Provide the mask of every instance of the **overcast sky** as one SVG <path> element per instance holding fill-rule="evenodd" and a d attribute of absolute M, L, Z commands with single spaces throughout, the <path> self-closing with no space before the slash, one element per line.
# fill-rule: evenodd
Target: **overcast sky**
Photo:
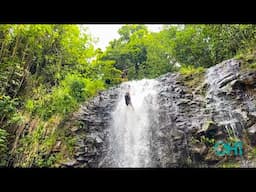
<path fill-rule="evenodd" d="M 118 30 L 122 25 L 120 24 L 89 24 L 85 25 L 82 25 L 88 27 L 88 31 L 94 38 L 98 38 L 99 40 L 99 41 L 95 46 L 98 48 L 102 48 L 100 49 L 105 50 L 106 47 L 110 41 L 114 39 L 119 37 Z M 149 24 L 151 25 L 147 25 L 149 30 L 155 32 L 160 31 L 163 25 L 157 24 Z"/>

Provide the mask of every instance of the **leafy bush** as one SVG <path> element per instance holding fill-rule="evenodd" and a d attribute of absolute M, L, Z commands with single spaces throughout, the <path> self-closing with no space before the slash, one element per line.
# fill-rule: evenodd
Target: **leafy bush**
<path fill-rule="evenodd" d="M 81 102 L 88 98 L 92 96 L 99 90 L 100 90 L 104 88 L 104 85 L 102 81 L 98 80 L 91 80 L 86 78 L 79 74 L 69 74 L 61 83 L 62 87 L 63 87 L 67 88 L 68 92 L 77 102 Z"/>
<path fill-rule="evenodd" d="M 249 65 L 249 68 L 254 69 L 256 68 L 256 63 L 253 63 Z"/>
<path fill-rule="evenodd" d="M 10 125 L 11 126 L 15 124 L 16 125 L 22 125 L 20 124 L 24 123 L 25 119 L 23 115 L 19 112 L 15 112 L 17 113 L 14 113 L 10 119 L 9 118 L 8 125 Z"/>
<path fill-rule="evenodd" d="M 45 120 L 49 119 L 52 115 L 56 114 L 65 115 L 75 110 L 79 103 L 83 102 L 87 99 L 95 95 L 98 91 L 103 89 L 104 85 L 102 81 L 98 80 L 92 81 L 89 79 L 87 79 L 78 74 L 70 74 L 62 81 L 61 81 L 60 85 L 52 90 L 52 92 L 46 95 L 40 100 L 34 102 L 28 101 L 26 105 L 26 109 L 31 112 L 35 110 L 35 106 L 37 106 L 36 112 Z"/>
<path fill-rule="evenodd" d="M 17 99 L 11 99 L 10 96 L 7 96 L 3 95 L 5 96 L 0 96 L 0 117 L 3 118 L 8 118 L 14 114 L 16 110 L 16 106 L 18 105 Z"/>
<path fill-rule="evenodd" d="M 86 83 L 85 78 L 82 78 L 78 73 L 77 75 L 73 74 L 69 74 L 61 83 L 62 87 L 67 89 L 67 93 L 72 97 L 78 102 L 84 101 L 86 97 Z"/>
<path fill-rule="evenodd" d="M 205 143 L 207 145 L 214 145 L 215 143 L 215 139 L 213 138 L 209 138 L 205 136 L 201 136 L 200 138 L 200 142 L 203 143 Z"/>
<path fill-rule="evenodd" d="M 35 108 L 35 105 L 33 100 L 29 99 L 28 99 L 25 105 L 25 109 L 30 113 L 34 113 L 33 112 Z"/>

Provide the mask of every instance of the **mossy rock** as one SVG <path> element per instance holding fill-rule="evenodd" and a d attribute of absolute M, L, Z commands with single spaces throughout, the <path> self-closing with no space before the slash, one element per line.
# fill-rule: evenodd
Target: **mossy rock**
<path fill-rule="evenodd" d="M 198 94 L 203 95 L 204 95 L 205 89 L 202 89 L 205 76 L 205 72 L 199 72 L 201 73 L 191 74 L 186 74 L 180 75 L 178 80 L 182 82 L 184 82 L 184 87 L 185 85 L 188 89 L 189 87 L 188 92 L 193 93 L 193 91 L 198 89 L 199 90 L 201 91 L 197 92 Z"/>
<path fill-rule="evenodd" d="M 247 53 L 238 55 L 234 58 L 236 58 L 240 60 L 241 60 L 241 71 L 252 71 L 256 70 L 256 51 L 252 52 L 254 53 Z"/>

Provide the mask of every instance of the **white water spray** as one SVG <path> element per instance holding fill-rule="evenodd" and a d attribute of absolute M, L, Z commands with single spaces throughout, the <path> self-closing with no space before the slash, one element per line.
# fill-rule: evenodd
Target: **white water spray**
<path fill-rule="evenodd" d="M 150 148 L 151 128 L 153 120 L 158 117 L 157 110 L 158 106 L 156 98 L 157 98 L 157 91 L 156 86 L 158 82 L 154 80 L 144 80 L 136 81 L 126 82 L 121 85 L 121 90 L 119 94 L 119 98 L 115 109 L 112 113 L 112 117 L 113 121 L 110 128 L 110 154 L 112 161 L 112 167 L 151 167 Z M 130 85 L 129 91 L 130 89 L 131 100 L 133 108 L 125 103 L 124 95 Z"/>

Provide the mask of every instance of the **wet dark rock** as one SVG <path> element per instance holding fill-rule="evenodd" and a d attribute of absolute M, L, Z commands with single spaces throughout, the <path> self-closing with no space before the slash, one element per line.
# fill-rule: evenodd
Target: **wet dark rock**
<path fill-rule="evenodd" d="M 86 160 L 84 157 L 80 156 L 79 157 L 75 159 L 80 162 L 85 162 Z"/>
<path fill-rule="evenodd" d="M 75 156 L 79 157 L 80 156 L 85 155 L 86 151 L 81 151 L 83 152 L 79 151 L 81 152 L 77 151 L 75 154 Z"/>
<path fill-rule="evenodd" d="M 252 146 L 256 146 L 256 124 L 255 124 L 248 129 L 248 134 L 250 141 L 252 145 Z"/>
<path fill-rule="evenodd" d="M 252 125 L 256 123 L 256 116 L 253 114 L 252 113 L 248 113 L 248 119 L 246 119 L 245 127 L 247 128 L 252 126 Z"/>
<path fill-rule="evenodd" d="M 177 103 L 178 107 L 180 105 L 188 104 L 190 101 L 191 100 L 185 99 L 180 99 Z"/>
<path fill-rule="evenodd" d="M 217 93 L 217 96 L 222 97 L 226 96 L 227 94 L 227 92 L 223 91 L 221 91 Z"/>
<path fill-rule="evenodd" d="M 229 75 L 225 77 L 224 78 L 220 83 L 219 81 L 219 88 L 222 88 L 223 87 L 235 79 L 236 79 L 236 75 Z"/>
<path fill-rule="evenodd" d="M 177 129 L 173 129 L 171 132 L 171 137 L 175 140 L 180 140 L 184 138 L 184 132 L 181 131 Z"/>
<path fill-rule="evenodd" d="M 213 137 L 218 131 L 218 126 L 212 121 L 207 121 L 202 125 L 202 129 L 200 129 L 197 133 L 197 135 L 201 136 L 204 135 L 208 137 Z"/>
<path fill-rule="evenodd" d="M 255 85 L 256 81 L 256 72 L 249 72 L 242 74 L 240 78 L 240 81 L 246 85 Z"/>
<path fill-rule="evenodd" d="M 256 124 L 255 124 L 248 129 L 248 133 L 256 136 Z"/>
<path fill-rule="evenodd" d="M 238 79 L 235 80 L 230 83 L 230 87 L 231 85 L 232 89 L 236 89 L 235 90 L 237 89 L 240 90 L 245 88 L 245 84 L 240 80 L 236 80 Z"/>
<path fill-rule="evenodd" d="M 88 137 L 92 138 L 96 143 L 103 143 L 104 142 L 103 139 L 98 135 L 100 134 L 92 133 L 91 133 Z"/>

